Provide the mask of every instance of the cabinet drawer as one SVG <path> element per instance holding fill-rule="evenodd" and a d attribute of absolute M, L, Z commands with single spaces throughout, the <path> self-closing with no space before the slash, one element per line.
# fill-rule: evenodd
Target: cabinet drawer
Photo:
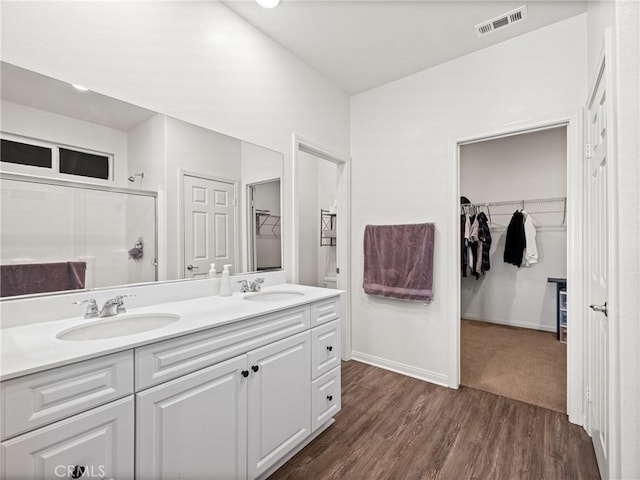
<path fill-rule="evenodd" d="M 313 327 L 340 318 L 340 297 L 335 297 L 330 299 L 317 302 L 311 305 L 311 327 Z"/>
<path fill-rule="evenodd" d="M 341 343 L 340 320 L 335 320 L 331 322 L 312 329 L 312 378 L 317 378 L 340 364 L 341 360 Z"/>
<path fill-rule="evenodd" d="M 312 382 L 312 431 L 316 430 L 336 414 L 341 408 L 341 371 L 340 367 L 336 367 L 328 373 Z"/>
<path fill-rule="evenodd" d="M 310 322 L 310 311 L 307 305 L 230 324 L 202 332 L 138 348 L 135 353 L 136 367 L 136 391 L 156 385 L 247 352 L 253 349 L 308 329 Z"/>
<path fill-rule="evenodd" d="M 61 367 L 7 381 L 1 383 L 2 407 L 2 440 L 59 420 L 133 393 L 133 351 L 127 351 Z"/>
<path fill-rule="evenodd" d="M 6 441 L 1 444 L 3 464 L 0 478 L 6 479 L 29 479 L 36 480 L 70 478 L 75 467 L 85 470 L 76 478 L 95 478 L 132 479 L 134 474 L 134 406 L 133 395 L 119 400 Z"/>

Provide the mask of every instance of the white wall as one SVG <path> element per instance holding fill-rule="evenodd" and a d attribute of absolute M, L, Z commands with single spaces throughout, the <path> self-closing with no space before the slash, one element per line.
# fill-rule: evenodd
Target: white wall
<path fill-rule="evenodd" d="M 86 177 L 70 176 L 64 176 L 69 180 L 112 185 L 126 187 L 127 169 L 127 133 L 122 131 L 38 109 L 3 100 L 1 104 L 0 124 L 3 132 L 73 147 L 78 147 L 100 152 L 113 154 L 114 182 L 108 182 Z M 61 174 L 51 175 L 54 173 L 38 167 L 35 174 L 32 168 L 10 164 L 2 164 L 2 169 L 6 171 L 44 176 L 54 176 L 61 179 Z"/>
<path fill-rule="evenodd" d="M 352 305 L 354 358 L 360 358 L 428 380 L 447 384 L 450 335 L 454 335 L 450 305 L 455 304 L 445 285 L 451 256 L 457 255 L 458 245 L 444 245 L 443 239 L 455 228 L 459 218 L 449 218 L 453 186 L 449 182 L 449 140 L 526 120 L 548 118 L 580 111 L 586 95 L 586 15 L 581 15 L 435 67 L 359 95 L 352 97 L 352 246 Z M 427 306 L 366 296 L 361 289 L 363 256 L 361 248 L 365 224 L 417 223 L 426 221 L 436 222 L 434 281 L 434 301 Z"/>
<path fill-rule="evenodd" d="M 167 273 L 169 279 L 183 278 L 182 265 L 182 220 L 183 213 L 180 209 L 182 193 L 180 170 L 221 180 L 235 183 L 236 199 L 235 237 L 239 234 L 241 217 L 240 213 L 244 207 L 239 193 L 241 170 L 241 143 L 238 139 L 169 117 L 166 118 L 167 178 L 167 250 L 168 254 Z M 233 271 L 239 271 L 235 261 Z"/>
<path fill-rule="evenodd" d="M 128 182 L 128 187 L 156 191 L 166 191 L 166 116 L 157 114 L 135 127 L 128 132 L 127 144 L 128 152 L 128 176 L 137 173 L 144 173 L 144 178 L 137 177 L 134 183 Z"/>
<path fill-rule="evenodd" d="M 536 241 L 539 255 L 539 262 L 530 268 L 518 268 L 503 261 L 507 226 L 515 206 L 492 208 L 491 225 L 492 244 L 490 254 L 491 269 L 477 280 L 473 276 L 463 277 L 461 284 L 461 317 L 529 328 L 556 331 L 556 285 L 547 282 L 547 277 L 566 278 L 567 265 L 566 260 L 567 242 L 566 227 L 562 226 L 563 213 L 536 214 L 536 211 L 564 210 L 564 203 L 530 205 L 527 210 L 539 225 Z M 567 142 L 566 131 L 564 127 L 464 145 L 460 149 L 460 193 L 475 203 L 545 198 L 566 197 Z"/>
<path fill-rule="evenodd" d="M 296 132 L 345 156 L 349 149 L 349 100 L 346 94 L 220 3 L 210 2 L 3 2 L 1 23 L 2 57 L 4 61 L 59 79 L 85 85 L 95 91 L 284 153 L 286 173 L 292 171 L 292 133 Z M 288 175 L 284 184 L 285 269 L 293 264 L 291 221 L 292 177 Z"/>

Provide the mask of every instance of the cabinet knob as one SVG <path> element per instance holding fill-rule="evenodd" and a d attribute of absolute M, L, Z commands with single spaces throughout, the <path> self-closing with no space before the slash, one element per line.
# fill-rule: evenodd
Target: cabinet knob
<path fill-rule="evenodd" d="M 328 401 L 332 401 L 333 400 L 333 396 L 331 395 L 329 395 L 326 397 Z"/>
<path fill-rule="evenodd" d="M 70 478 L 74 479 L 81 478 L 84 473 L 86 469 L 86 467 L 85 466 L 81 466 L 75 465 L 71 473 L 71 477 Z"/>
<path fill-rule="evenodd" d="M 329 352 L 330 352 L 334 349 L 333 348 L 332 346 L 328 346 L 326 347 Z"/>
<path fill-rule="evenodd" d="M 254 365 L 250 368 L 254 371 L 252 372 L 258 372 L 259 368 L 259 366 L 258 365 Z"/>
<path fill-rule="evenodd" d="M 241 373 L 244 378 L 248 377 L 249 375 L 249 371 L 247 370 L 242 370 Z"/>

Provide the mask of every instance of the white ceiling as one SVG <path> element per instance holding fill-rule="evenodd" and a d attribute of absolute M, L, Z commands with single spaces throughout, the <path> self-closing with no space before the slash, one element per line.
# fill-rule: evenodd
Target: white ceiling
<path fill-rule="evenodd" d="M 239 15 L 349 94 L 356 94 L 472 52 L 576 15 L 586 12 L 586 1 L 485 1 L 481 0 L 469 1 L 341 1 L 285 0 L 275 9 L 264 9 L 251 0 L 226 0 L 225 4 Z M 528 20 L 502 29 L 479 39 L 474 26 L 523 5 L 527 4 Z"/>
<path fill-rule="evenodd" d="M 76 89 L 71 84 L 24 69 L 4 62 L 0 62 L 1 86 L 1 93 L 2 99 L 24 105 L 123 131 L 128 131 L 157 113 L 149 110 L 90 91 L 83 92 Z"/>

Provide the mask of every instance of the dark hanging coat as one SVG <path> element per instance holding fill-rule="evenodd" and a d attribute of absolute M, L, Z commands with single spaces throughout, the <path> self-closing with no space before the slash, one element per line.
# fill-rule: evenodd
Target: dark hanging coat
<path fill-rule="evenodd" d="M 504 255 L 503 258 L 505 262 L 520 267 L 523 259 L 526 243 L 524 228 L 524 216 L 520 211 L 516 211 L 513 215 L 507 230 Z"/>
<path fill-rule="evenodd" d="M 490 251 L 492 240 L 488 224 L 488 220 L 483 211 L 477 217 L 479 225 L 478 230 L 478 234 L 479 240 L 482 244 L 482 248 L 481 271 L 482 274 L 490 270 Z"/>

